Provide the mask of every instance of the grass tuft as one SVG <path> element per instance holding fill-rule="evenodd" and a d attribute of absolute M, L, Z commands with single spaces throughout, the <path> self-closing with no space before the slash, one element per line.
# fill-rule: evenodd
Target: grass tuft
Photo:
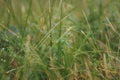
<path fill-rule="evenodd" d="M 115 1 L 111 0 L 105 0 L 107 1 L 99 0 L 94 1 L 92 0 L 47 0 L 49 1 L 41 0 L 0 0 L 0 58 L 0 80 L 120 80 L 120 31 L 119 24 L 120 26 L 119 18 L 120 20 L 119 0 Z"/>

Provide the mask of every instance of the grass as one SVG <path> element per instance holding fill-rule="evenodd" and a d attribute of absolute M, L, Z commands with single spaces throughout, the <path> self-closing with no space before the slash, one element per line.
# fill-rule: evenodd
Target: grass
<path fill-rule="evenodd" d="M 119 80 L 120 78 L 120 38 L 120 30 L 119 26 L 120 24 L 119 20 L 120 16 L 119 3 L 120 1 L 108 0 L 105 1 L 101 0 L 92 1 L 92 0 L 52 0 L 44 1 L 46 0 L 0 0 L 0 65 L 0 80 Z"/>

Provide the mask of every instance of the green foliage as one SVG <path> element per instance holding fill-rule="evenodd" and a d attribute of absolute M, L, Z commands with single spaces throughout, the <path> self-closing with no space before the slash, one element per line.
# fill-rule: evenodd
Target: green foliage
<path fill-rule="evenodd" d="M 120 15 L 119 4 L 119 0 L 113 1 L 115 0 L 105 0 L 107 1 L 99 0 L 94 0 L 96 1 L 90 0 L 47 0 L 49 1 L 41 0 L 0 0 L 0 58 L 0 80 L 119 80 L 120 78 L 120 38 L 120 30 L 119 25 L 120 25 L 119 21 Z"/>

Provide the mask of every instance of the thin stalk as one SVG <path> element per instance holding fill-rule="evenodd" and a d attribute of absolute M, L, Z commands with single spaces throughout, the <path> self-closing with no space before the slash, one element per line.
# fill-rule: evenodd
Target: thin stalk
<path fill-rule="evenodd" d="M 27 16 L 25 22 L 24 26 L 25 25 L 24 27 L 23 25 L 23 33 L 22 31 L 23 35 L 24 38 L 25 34 L 25 30 L 27 25 L 27 22 L 29 18 L 32 6 L 32 0 L 30 0 L 29 5 L 28 11 L 27 12 Z"/>
<path fill-rule="evenodd" d="M 29 8 L 27 14 L 27 16 L 25 22 L 25 27 L 27 24 L 27 22 L 29 18 L 32 6 L 32 0 L 29 2 Z"/>
<path fill-rule="evenodd" d="M 49 0 L 49 28 L 48 33 L 52 28 L 52 9 L 51 0 Z M 52 48 L 52 32 L 50 32 L 50 61 L 49 65 L 52 66 L 53 64 L 53 56 L 52 51 L 53 53 Z"/>
<path fill-rule="evenodd" d="M 60 24 L 58 37 L 60 38 L 62 34 L 62 20 L 61 22 L 62 18 L 62 14 L 63 16 L 62 11 L 62 0 L 60 0 Z M 62 48 L 61 44 L 61 40 L 59 40 L 58 45 L 58 55 L 61 55 L 61 48 Z"/>
<path fill-rule="evenodd" d="M 49 30 L 51 30 L 52 26 L 52 11 L 51 4 L 51 0 L 49 0 Z M 52 48 L 52 33 L 50 33 L 50 45 Z"/>

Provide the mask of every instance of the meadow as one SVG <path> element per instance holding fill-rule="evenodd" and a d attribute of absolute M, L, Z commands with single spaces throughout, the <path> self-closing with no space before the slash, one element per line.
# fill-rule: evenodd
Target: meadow
<path fill-rule="evenodd" d="M 120 4 L 119 6 L 120 0 L 0 0 L 0 80 L 120 80 Z"/>

